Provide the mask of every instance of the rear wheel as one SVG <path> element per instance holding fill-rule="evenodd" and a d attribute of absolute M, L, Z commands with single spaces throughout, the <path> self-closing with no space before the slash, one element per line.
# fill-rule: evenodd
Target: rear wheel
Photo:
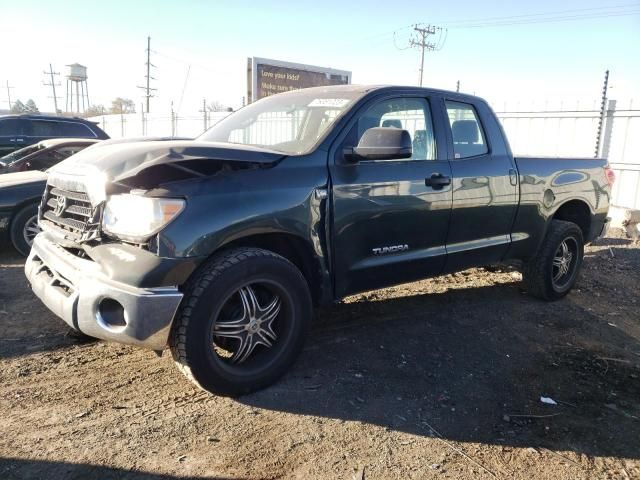
<path fill-rule="evenodd" d="M 229 251 L 215 257 L 202 267 L 187 287 L 184 298 L 173 326 L 170 344 L 173 357 L 181 371 L 197 385 L 212 393 L 233 396 L 251 392 L 270 385 L 286 372 L 301 350 L 312 315 L 311 299 L 306 281 L 298 269 L 286 259 L 269 251 L 253 248 L 242 248 Z"/>
<path fill-rule="evenodd" d="M 526 265 L 523 274 L 524 281 L 528 291 L 534 296 L 547 300 L 556 300 L 565 296 L 575 285 L 582 262 L 584 253 L 584 242 L 581 229 L 575 223 L 558 220 L 552 220 L 546 237 L 536 256 Z"/>
<path fill-rule="evenodd" d="M 11 223 L 10 232 L 10 236 L 12 243 L 16 249 L 21 255 L 26 256 L 29 254 L 35 236 L 41 231 L 38 225 L 38 204 L 31 204 L 21 209 L 14 217 Z"/>

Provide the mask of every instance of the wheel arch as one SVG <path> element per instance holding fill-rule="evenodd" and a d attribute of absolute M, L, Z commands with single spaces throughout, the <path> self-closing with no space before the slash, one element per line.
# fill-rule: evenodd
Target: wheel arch
<path fill-rule="evenodd" d="M 581 230 L 586 243 L 590 233 L 592 220 L 592 213 L 588 204 L 584 201 L 575 199 L 566 202 L 559 206 L 549 221 L 556 220 L 562 220 L 571 222 L 577 225 Z"/>
<path fill-rule="evenodd" d="M 260 248 L 271 251 L 287 259 L 299 269 L 307 282 L 314 305 L 318 305 L 324 302 L 323 281 L 322 267 L 311 244 L 303 238 L 295 234 L 279 232 L 250 235 L 235 239 L 220 246 L 212 255 L 224 250 L 229 250 L 238 247 L 249 247 Z"/>
<path fill-rule="evenodd" d="M 11 229 L 16 216 L 22 210 L 27 207 L 32 205 L 39 206 L 41 200 L 41 196 L 36 197 L 21 201 L 21 202 L 15 205 L 11 214 L 8 225 L 9 229 Z"/>

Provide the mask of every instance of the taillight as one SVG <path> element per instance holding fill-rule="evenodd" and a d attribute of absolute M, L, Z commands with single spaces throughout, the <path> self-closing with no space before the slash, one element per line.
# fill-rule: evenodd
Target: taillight
<path fill-rule="evenodd" d="M 614 170 L 610 167 L 606 166 L 604 170 L 605 170 L 605 175 L 609 186 L 613 186 L 614 182 L 615 182 L 616 178 Z"/>

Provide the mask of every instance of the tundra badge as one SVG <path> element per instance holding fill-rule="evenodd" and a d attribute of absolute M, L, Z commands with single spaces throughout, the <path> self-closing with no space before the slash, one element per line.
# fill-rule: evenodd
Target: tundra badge
<path fill-rule="evenodd" d="M 381 255 L 400 252 L 408 250 L 409 248 L 407 244 L 403 244 L 401 245 L 387 246 L 383 247 L 373 248 L 372 251 L 374 255 Z"/>

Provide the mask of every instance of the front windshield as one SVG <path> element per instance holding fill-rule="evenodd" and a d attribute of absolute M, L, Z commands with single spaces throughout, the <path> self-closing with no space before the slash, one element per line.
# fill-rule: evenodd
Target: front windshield
<path fill-rule="evenodd" d="M 29 146 L 13 152 L 1 158 L 0 159 L 0 163 L 4 166 L 8 166 L 25 157 L 46 147 L 40 144 L 35 145 Z"/>
<path fill-rule="evenodd" d="M 200 136 L 197 140 L 258 146 L 292 155 L 309 153 L 332 125 L 360 96 L 360 92 L 312 88 L 271 96 L 255 102 L 222 120 Z"/>

